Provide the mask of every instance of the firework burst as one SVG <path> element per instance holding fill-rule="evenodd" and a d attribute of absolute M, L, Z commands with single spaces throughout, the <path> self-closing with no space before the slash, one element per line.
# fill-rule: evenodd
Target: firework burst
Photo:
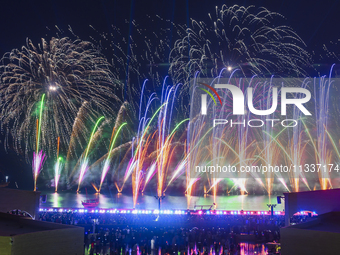
<path fill-rule="evenodd" d="M 1 100 L 0 104 L 1 114 L 1 127 L 13 142 L 16 150 L 20 153 L 24 151 L 27 156 L 35 141 L 34 128 L 36 119 L 37 101 L 45 94 L 45 104 L 46 108 L 43 113 L 44 122 L 40 123 L 42 129 L 40 141 L 42 147 L 49 155 L 56 150 L 54 142 L 60 137 L 62 146 L 67 149 L 72 129 L 72 125 L 77 116 L 80 106 L 87 107 L 90 112 L 98 111 L 104 113 L 112 112 L 110 100 L 120 100 L 114 93 L 116 79 L 109 69 L 109 64 L 105 58 L 93 44 L 89 42 L 78 40 L 73 41 L 68 38 L 53 38 L 49 41 L 43 39 L 37 47 L 30 39 L 21 49 L 15 49 L 4 55 L 0 69 L 0 90 Z M 85 100 L 92 103 L 83 105 Z"/>
<path fill-rule="evenodd" d="M 209 14 L 209 21 L 206 23 L 201 21 L 191 20 L 191 24 L 190 28 L 184 27 L 179 32 L 183 37 L 176 41 L 175 45 L 170 54 L 170 73 L 175 82 L 186 82 L 193 78 L 196 71 L 200 71 L 201 74 L 208 77 L 216 77 L 224 67 L 230 72 L 235 69 L 240 69 L 244 77 L 249 77 L 254 74 L 262 75 L 267 74 L 271 75 L 273 74 L 298 75 L 304 72 L 303 67 L 309 65 L 309 56 L 305 48 L 305 44 L 290 27 L 283 25 L 276 25 L 284 19 L 280 14 L 272 12 L 264 8 L 255 9 L 253 6 L 245 7 L 236 5 L 229 7 L 223 5 L 220 9 L 216 7 L 216 14 Z"/>

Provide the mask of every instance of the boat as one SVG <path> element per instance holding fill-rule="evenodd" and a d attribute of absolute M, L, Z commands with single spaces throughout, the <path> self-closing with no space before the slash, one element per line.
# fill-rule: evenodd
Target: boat
<path fill-rule="evenodd" d="M 82 201 L 82 205 L 86 208 L 96 208 L 98 206 L 99 202 L 99 198 L 95 198 L 97 199 L 90 199 Z"/>
<path fill-rule="evenodd" d="M 92 199 L 87 199 L 83 201 L 82 200 L 82 205 L 86 208 L 96 208 L 98 206 L 99 202 L 99 196 L 98 198 Z M 86 190 L 86 199 L 87 197 L 87 188 Z"/>

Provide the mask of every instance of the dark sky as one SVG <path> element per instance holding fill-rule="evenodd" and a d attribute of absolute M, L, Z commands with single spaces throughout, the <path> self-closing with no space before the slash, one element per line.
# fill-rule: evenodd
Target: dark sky
<path fill-rule="evenodd" d="M 186 24 L 190 18 L 197 20 L 206 20 L 209 12 L 214 12 L 216 6 L 239 4 L 245 6 L 254 5 L 258 7 L 264 6 L 271 11 L 277 12 L 285 16 L 287 25 L 291 26 L 306 43 L 309 51 L 321 51 L 323 43 L 328 43 L 332 40 L 336 42 L 340 37 L 340 31 L 339 27 L 340 21 L 340 0 L 307 1 L 303 0 L 279 0 L 257 1 L 224 1 L 210 0 L 206 1 L 194 0 L 169 0 L 165 1 L 157 0 L 113 0 L 109 1 L 103 0 L 82 1 L 74 0 L 17 1 L 13 0 L 6 0 L 1 3 L 0 14 L 0 56 L 14 48 L 19 48 L 24 45 L 27 37 L 36 42 L 56 32 L 55 25 L 64 30 L 71 26 L 74 32 L 82 39 L 87 40 L 89 36 L 89 25 L 93 26 L 99 31 L 109 33 L 112 25 L 128 30 L 125 20 L 135 19 L 141 28 L 146 22 L 146 15 L 153 17 L 157 15 L 165 19 L 171 20 L 177 24 Z M 25 159 L 18 157 L 15 153 L 5 154 L 3 147 L 0 143 L 0 180 L 9 173 L 16 174 L 10 178 L 18 181 L 19 188 L 23 187 L 28 177 L 31 181 L 32 176 L 29 165 L 25 163 Z M 14 169 L 21 169 L 18 171 L 11 171 Z M 151 31 L 154 27 L 148 27 Z M 47 28 L 51 29 L 50 33 Z"/>
<path fill-rule="evenodd" d="M 247 6 L 252 5 L 259 7 L 263 6 L 272 11 L 278 12 L 286 17 L 286 24 L 292 27 L 302 38 L 307 43 L 309 50 L 317 50 L 322 44 L 339 38 L 340 10 L 339 0 L 310 1 L 302 0 L 234 1 L 219 1 L 215 0 L 203 1 L 179 0 L 175 1 L 137 0 L 96 0 L 88 1 L 68 0 L 22 1 L 8 0 L 1 3 L 0 26 L 0 54 L 23 45 L 27 37 L 38 40 L 42 37 L 46 37 L 47 27 L 52 28 L 56 25 L 65 30 L 69 24 L 76 34 L 82 38 L 87 39 L 90 24 L 103 32 L 109 32 L 112 24 L 122 28 L 125 20 L 130 20 L 132 16 L 142 28 L 147 14 L 153 16 L 158 15 L 163 18 L 171 20 L 179 24 L 186 24 L 188 17 L 205 20 L 208 12 L 214 12 L 215 6 L 239 4 Z"/>

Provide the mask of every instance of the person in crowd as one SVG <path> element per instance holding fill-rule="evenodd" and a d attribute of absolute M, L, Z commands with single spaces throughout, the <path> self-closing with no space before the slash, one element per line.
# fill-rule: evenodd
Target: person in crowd
<path fill-rule="evenodd" d="M 111 254 L 158 254 L 160 250 L 162 254 L 189 254 L 207 254 L 213 251 L 219 254 L 237 254 L 241 248 L 239 240 L 240 235 L 247 235 L 261 242 L 279 242 L 280 236 L 280 229 L 284 224 L 284 216 L 280 215 L 271 216 L 269 215 L 220 215 L 196 214 L 166 215 L 142 214 L 102 213 L 57 212 L 47 212 L 40 212 L 39 219 L 45 221 L 66 224 L 74 224 L 84 227 L 84 247 L 90 247 L 88 254 L 100 254 L 104 255 Z M 291 220 L 292 223 L 299 223 L 307 220 L 308 216 L 294 216 Z M 92 228 L 95 221 L 96 225 Z"/>

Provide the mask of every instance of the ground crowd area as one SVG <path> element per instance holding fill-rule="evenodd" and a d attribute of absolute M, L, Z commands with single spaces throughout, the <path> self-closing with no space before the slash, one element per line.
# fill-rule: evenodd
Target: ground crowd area
<path fill-rule="evenodd" d="M 280 228 L 284 226 L 284 216 L 280 215 L 208 215 L 204 214 L 200 215 L 192 215 L 188 214 L 182 215 L 107 214 L 95 213 L 53 212 L 41 212 L 39 216 L 40 220 L 45 221 L 66 224 L 78 225 L 84 227 L 84 246 L 85 254 L 195 254 L 240 254 L 241 244 L 245 242 L 256 243 L 279 242 L 280 238 Z M 297 223 L 306 221 L 309 216 L 293 216 L 292 222 Z M 276 250 L 266 250 L 270 254 L 278 254 Z M 257 245 L 252 248 L 256 249 Z M 259 250 L 258 254 L 262 254 Z"/>

